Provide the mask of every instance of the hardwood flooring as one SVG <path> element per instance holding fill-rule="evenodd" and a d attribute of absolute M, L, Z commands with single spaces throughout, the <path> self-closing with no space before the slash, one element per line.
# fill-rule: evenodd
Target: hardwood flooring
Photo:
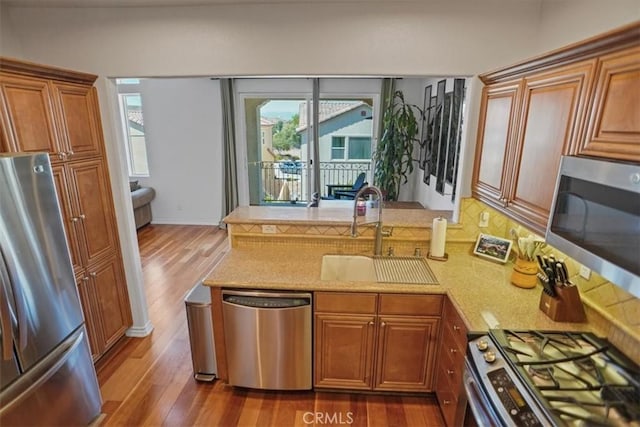
<path fill-rule="evenodd" d="M 437 427 L 445 425 L 434 397 L 320 392 L 276 392 L 236 389 L 216 380 L 212 383 L 201 383 L 193 379 L 184 297 L 188 290 L 211 270 L 228 249 L 226 232 L 210 226 L 189 226 L 149 225 L 139 231 L 138 236 L 149 314 L 155 330 L 146 338 L 124 338 L 100 360 L 96 366 L 103 399 L 103 415 L 98 424 L 109 426 L 310 426 L 346 425 L 368 427 L 385 426 L 430 426 Z"/>

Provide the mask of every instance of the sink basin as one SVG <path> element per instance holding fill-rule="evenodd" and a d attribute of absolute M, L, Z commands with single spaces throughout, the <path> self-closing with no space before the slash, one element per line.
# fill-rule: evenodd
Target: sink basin
<path fill-rule="evenodd" d="M 321 273 L 321 280 L 342 281 L 363 281 L 387 283 L 438 284 L 437 280 L 423 257 L 384 257 L 380 256 L 372 257 L 360 255 L 324 255 L 322 260 Z"/>
<path fill-rule="evenodd" d="M 321 280 L 346 281 L 364 281 L 377 282 L 376 273 L 373 264 L 373 258 L 359 255 L 324 255 L 322 260 L 321 275 Z"/>

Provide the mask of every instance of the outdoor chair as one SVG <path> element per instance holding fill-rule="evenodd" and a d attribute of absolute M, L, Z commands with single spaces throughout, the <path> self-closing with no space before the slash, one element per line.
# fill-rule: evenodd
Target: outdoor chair
<path fill-rule="evenodd" d="M 327 184 L 327 193 L 329 198 L 342 199 L 349 199 L 353 200 L 357 192 L 367 184 L 365 181 L 366 175 L 364 172 L 359 174 L 353 185 L 343 185 Z"/>

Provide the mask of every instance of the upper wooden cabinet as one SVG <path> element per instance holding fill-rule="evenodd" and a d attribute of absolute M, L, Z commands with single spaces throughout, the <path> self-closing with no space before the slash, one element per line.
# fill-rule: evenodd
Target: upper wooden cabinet
<path fill-rule="evenodd" d="M 2 125 L 2 150 L 13 152 L 49 152 L 52 163 L 102 155 L 102 141 L 96 92 L 92 85 L 95 76 L 55 69 L 49 69 L 34 64 L 24 63 L 5 58 L 0 58 L 2 69 L 0 73 L 0 121 Z"/>
<path fill-rule="evenodd" d="M 598 62 L 598 72 L 590 112 L 586 137 L 583 144 L 579 149 L 580 154 L 634 161 L 640 161 L 640 47 L 635 47 L 601 57 Z"/>
<path fill-rule="evenodd" d="M 582 155 L 601 156 L 624 160 L 640 160 L 640 76 L 640 24 L 636 24 L 510 67 L 480 76 L 485 85 L 482 96 L 472 186 L 473 195 L 536 232 L 544 234 L 550 211 L 561 155 Z"/>

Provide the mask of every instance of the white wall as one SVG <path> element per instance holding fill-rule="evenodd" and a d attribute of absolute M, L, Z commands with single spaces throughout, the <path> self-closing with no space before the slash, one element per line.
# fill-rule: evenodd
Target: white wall
<path fill-rule="evenodd" d="M 540 29 L 538 39 L 538 47 L 541 53 L 583 40 L 595 35 L 606 32 L 610 29 L 640 20 L 640 2 L 636 0 L 617 0 L 613 1 L 593 0 L 543 0 Z"/>
<path fill-rule="evenodd" d="M 534 48 L 538 25 L 539 1 L 486 0 L 449 0 L 422 2 L 317 2 L 223 5 L 195 7 L 131 8 L 10 8 L 10 17 L 27 59 L 108 76 L 267 75 L 297 74 L 308 75 L 362 74 L 385 75 L 468 75 L 486 71 L 498 63 L 509 63 L 528 55 Z"/>
<path fill-rule="evenodd" d="M 24 57 L 24 53 L 21 47 L 21 44 L 15 31 L 14 31 L 12 19 L 10 19 L 9 10 L 6 6 L 0 4 L 0 55 L 8 57 Z"/>
<path fill-rule="evenodd" d="M 149 178 L 137 178 L 141 185 L 154 187 L 157 197 L 152 201 L 153 224 L 189 224 L 216 225 L 220 222 L 222 214 L 222 113 L 219 81 L 206 78 L 143 79 L 140 84 L 150 173 Z"/>

